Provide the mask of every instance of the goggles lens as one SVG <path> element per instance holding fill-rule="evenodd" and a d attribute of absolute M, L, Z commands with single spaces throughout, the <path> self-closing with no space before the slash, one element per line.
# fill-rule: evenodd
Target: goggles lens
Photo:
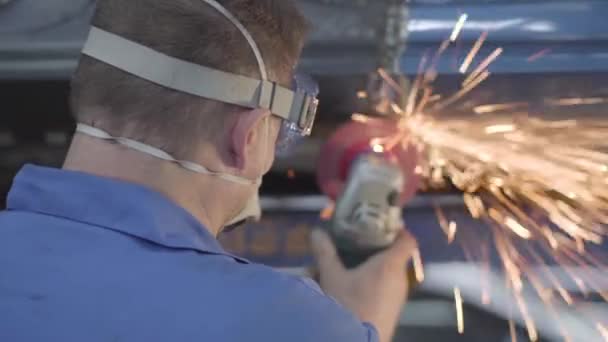
<path fill-rule="evenodd" d="M 306 99 L 300 113 L 299 122 L 291 122 L 283 119 L 276 146 L 276 153 L 279 157 L 284 156 L 292 152 L 294 147 L 298 145 L 302 138 L 311 134 L 319 103 L 317 97 L 319 93 L 319 87 L 316 81 L 308 75 L 298 73 L 294 77 L 293 84 L 296 94 L 302 94 Z"/>

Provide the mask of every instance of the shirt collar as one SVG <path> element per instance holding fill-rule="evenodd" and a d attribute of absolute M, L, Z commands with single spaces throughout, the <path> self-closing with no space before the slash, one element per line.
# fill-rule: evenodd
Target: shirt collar
<path fill-rule="evenodd" d="M 8 210 L 30 211 L 85 223 L 101 228 L 121 232 L 168 248 L 193 250 L 204 253 L 230 256 L 240 263 L 248 263 L 248 261 L 227 253 L 212 234 L 188 212 L 159 193 L 139 185 L 79 172 L 26 165 L 17 175 L 8 196 L 7 203 Z"/>

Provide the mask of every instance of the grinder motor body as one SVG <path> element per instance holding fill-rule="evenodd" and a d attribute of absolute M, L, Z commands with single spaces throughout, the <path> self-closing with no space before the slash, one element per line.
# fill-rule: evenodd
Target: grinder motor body
<path fill-rule="evenodd" d="M 355 267 L 376 253 L 390 246 L 394 241 L 403 227 L 402 210 L 400 203 L 401 192 L 406 181 L 405 177 L 399 166 L 382 157 L 382 155 L 374 153 L 367 153 L 358 157 L 353 163 L 341 195 L 337 198 L 332 218 L 325 226 L 336 245 L 339 254 L 346 267 Z"/>

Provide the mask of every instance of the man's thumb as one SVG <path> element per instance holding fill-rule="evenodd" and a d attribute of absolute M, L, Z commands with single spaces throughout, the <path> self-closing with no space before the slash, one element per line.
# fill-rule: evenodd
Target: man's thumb
<path fill-rule="evenodd" d="M 314 229 L 311 234 L 311 246 L 313 255 L 317 262 L 319 270 L 322 274 L 328 271 L 334 272 L 345 268 L 344 267 L 337 253 L 336 247 L 327 233 L 320 229 Z"/>

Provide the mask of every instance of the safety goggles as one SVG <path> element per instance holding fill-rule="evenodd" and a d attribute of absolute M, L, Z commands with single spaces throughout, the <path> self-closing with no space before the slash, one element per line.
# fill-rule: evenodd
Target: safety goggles
<path fill-rule="evenodd" d="M 269 110 L 272 114 L 282 119 L 283 123 L 277 144 L 277 152 L 283 154 L 301 137 L 310 135 L 316 115 L 318 103 L 317 97 L 319 90 L 315 82 L 309 77 L 297 75 L 291 90 L 267 79 L 266 70 L 257 47 L 246 30 L 228 13 L 223 12 L 243 32 L 255 53 L 260 68 L 261 80 L 227 72 L 192 63 L 169 56 L 142 45 L 96 27 L 92 27 L 82 53 L 130 74 L 171 89 L 204 98 L 248 108 L 257 108 Z M 212 4 L 216 2 L 204 1 Z"/>
<path fill-rule="evenodd" d="M 304 121 L 298 124 L 289 120 L 283 120 L 276 144 L 276 153 L 279 157 L 287 155 L 291 153 L 293 149 L 303 137 L 310 135 L 315 119 L 318 106 L 318 102 L 317 97 L 319 93 L 319 87 L 316 81 L 306 74 L 297 73 L 294 77 L 292 88 L 295 89 L 295 93 L 311 100 L 303 102 L 302 115 L 299 117 Z"/>

